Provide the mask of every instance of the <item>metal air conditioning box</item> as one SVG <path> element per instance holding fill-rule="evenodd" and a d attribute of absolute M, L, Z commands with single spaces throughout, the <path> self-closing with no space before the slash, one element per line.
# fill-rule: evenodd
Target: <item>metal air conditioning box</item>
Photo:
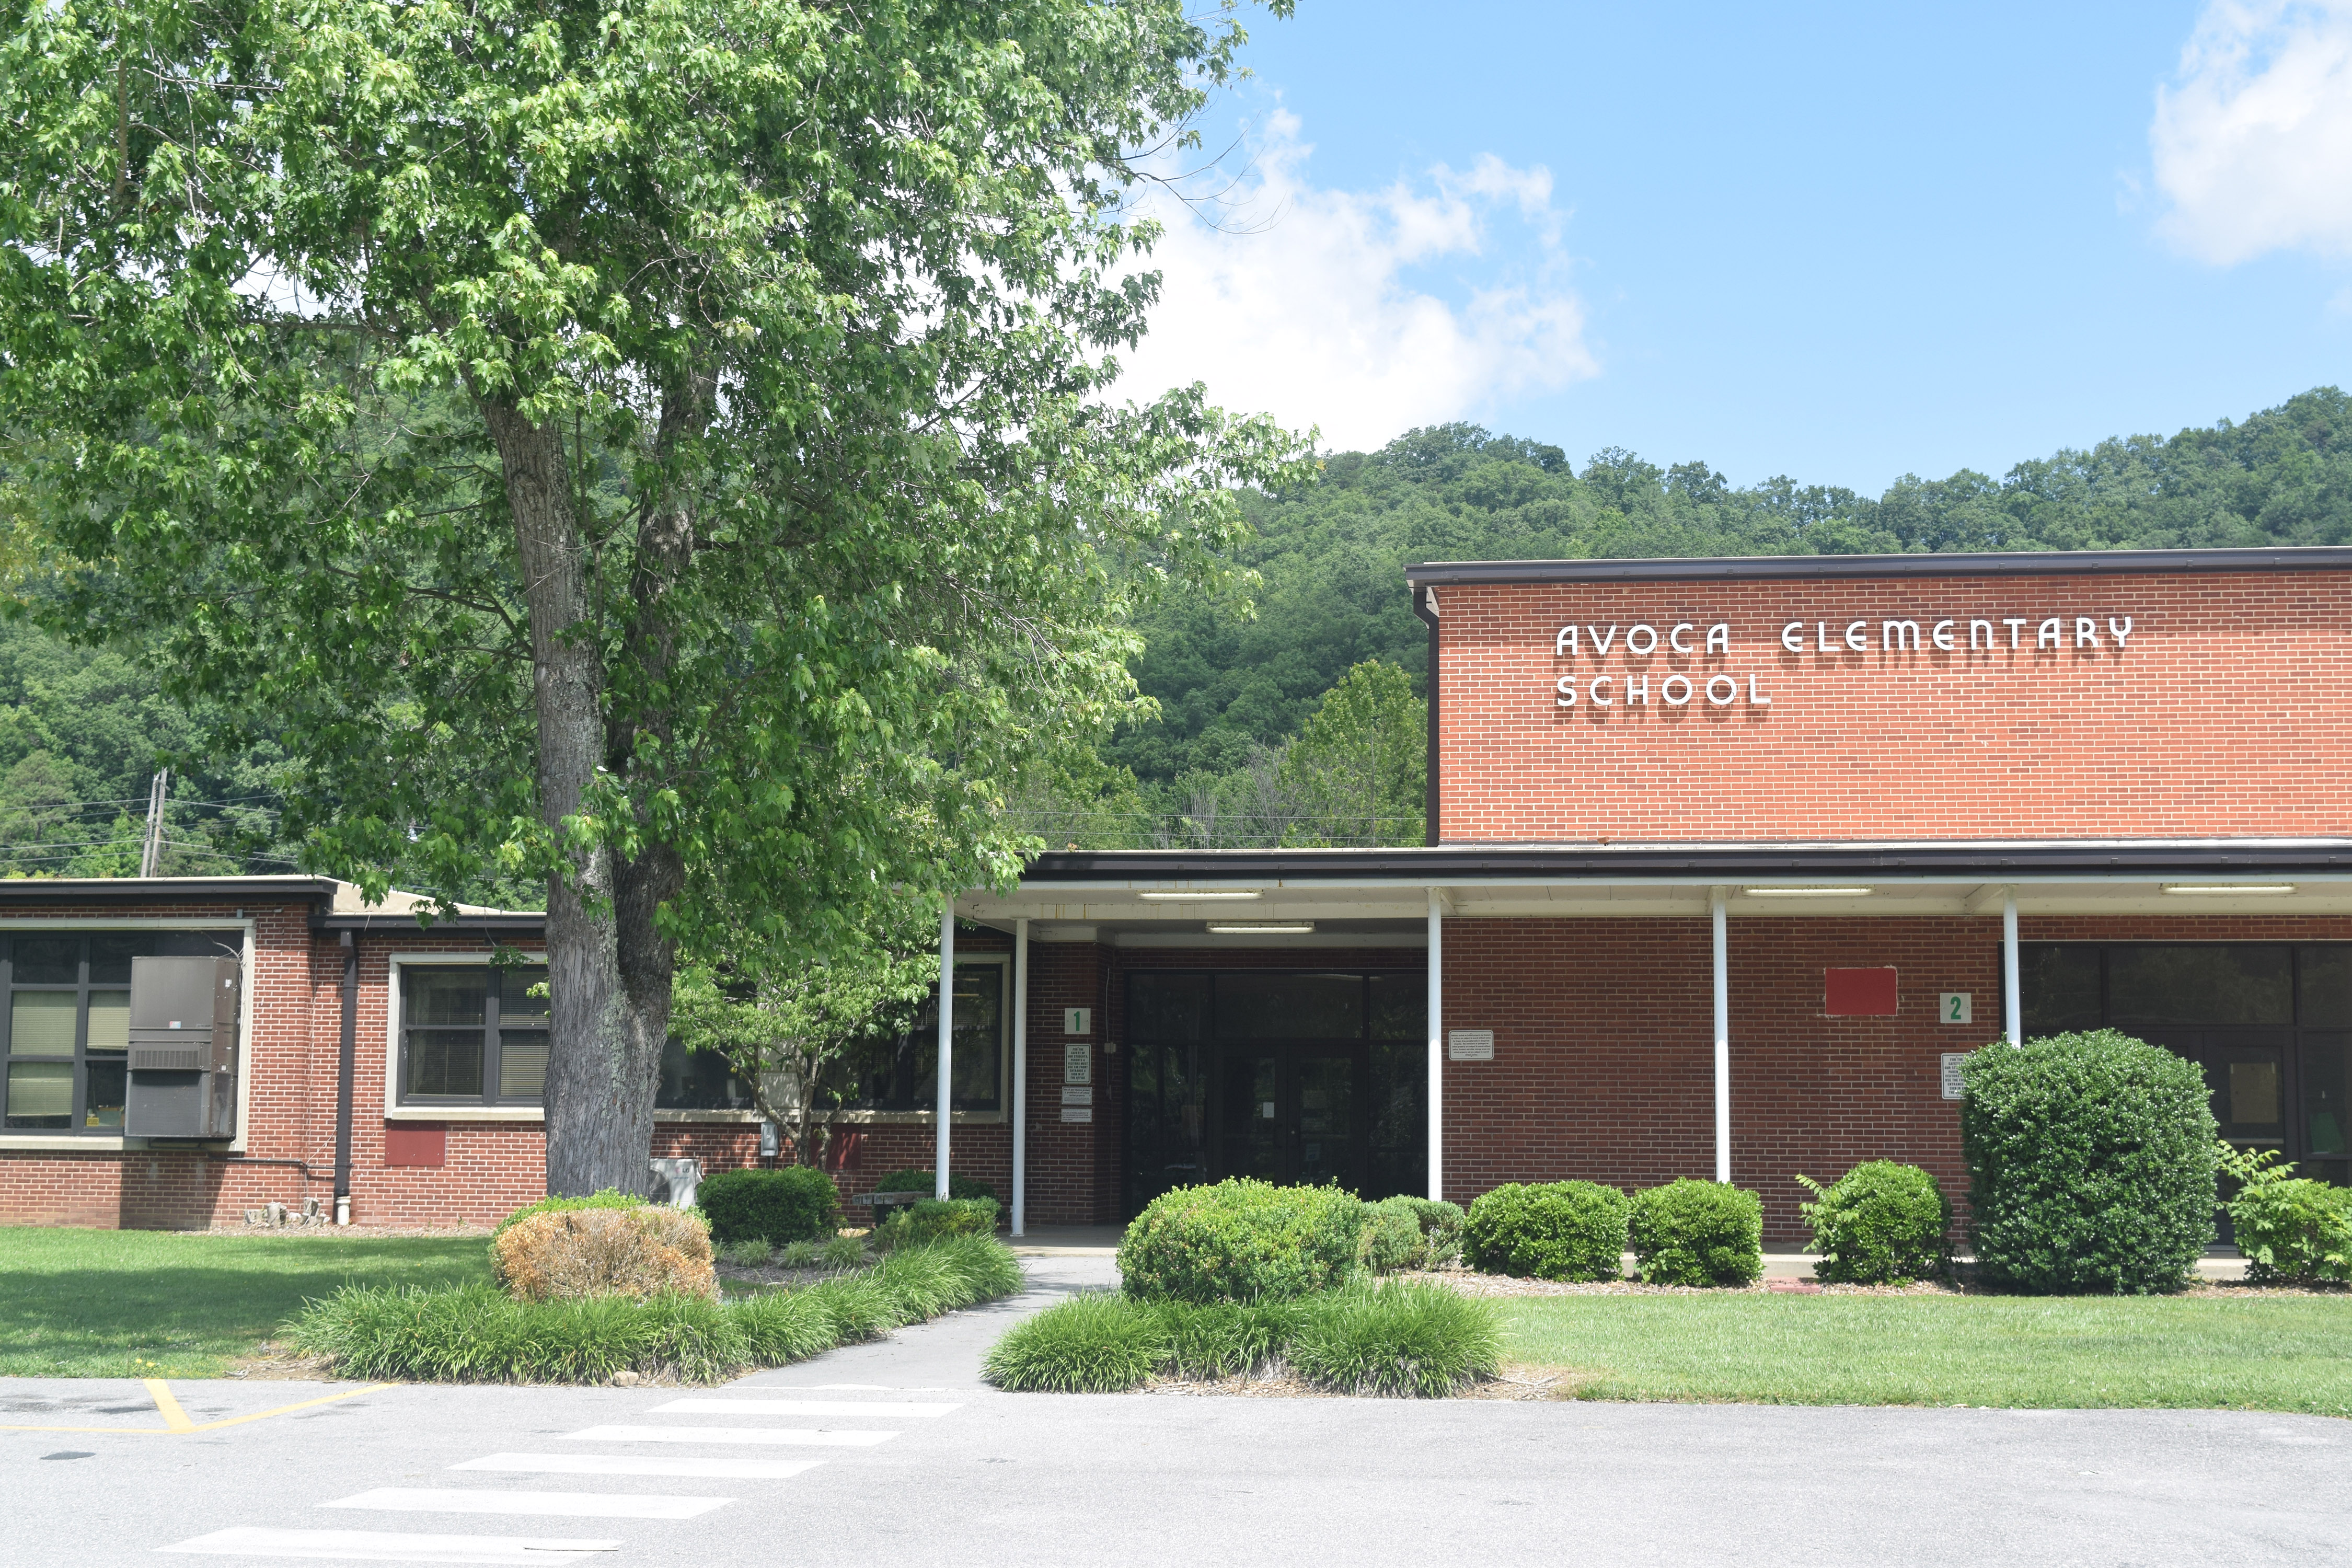
<path fill-rule="evenodd" d="M 123 1132 L 131 1137 L 173 1139 L 225 1139 L 235 1136 L 237 1030 L 241 988 L 241 963 L 233 957 L 137 957 L 132 960 L 128 1059 L 129 1079 Z"/>

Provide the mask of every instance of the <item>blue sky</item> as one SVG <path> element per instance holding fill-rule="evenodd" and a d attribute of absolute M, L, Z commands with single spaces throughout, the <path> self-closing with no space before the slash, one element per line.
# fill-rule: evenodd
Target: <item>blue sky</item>
<path fill-rule="evenodd" d="M 1374 0 L 1301 0 L 1294 21 L 1252 20 L 1254 79 L 1219 104 L 1207 138 L 1247 137 L 1249 158 L 1216 230 L 1163 203 L 1168 300 L 1129 378 L 1131 391 L 1201 377 L 1223 404 L 1322 426 L 1327 447 L 1370 447 L 1414 425 L 1461 417 L 1587 454 L 1620 445 L 1661 463 L 1701 458 L 1743 484 L 1776 474 L 1876 491 L 1900 474 L 1987 470 L 2115 433 L 2162 432 L 2248 413 L 2315 384 L 2352 383 L 2352 0 L 1915 6 L 1464 4 L 1434 9 Z"/>

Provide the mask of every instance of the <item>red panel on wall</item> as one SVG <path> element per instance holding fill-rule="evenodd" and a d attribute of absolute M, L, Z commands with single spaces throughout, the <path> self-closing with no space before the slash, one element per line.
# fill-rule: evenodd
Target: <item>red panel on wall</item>
<path fill-rule="evenodd" d="M 1898 993 L 1897 972 L 1894 967 L 1875 968 L 1828 968 L 1824 970 L 1824 1012 L 1830 1016 L 1895 1016 L 1897 1012 Z"/>
<path fill-rule="evenodd" d="M 446 1157 L 446 1129 L 443 1127 L 387 1127 L 385 1131 L 385 1165 L 392 1167 L 443 1167 Z"/>

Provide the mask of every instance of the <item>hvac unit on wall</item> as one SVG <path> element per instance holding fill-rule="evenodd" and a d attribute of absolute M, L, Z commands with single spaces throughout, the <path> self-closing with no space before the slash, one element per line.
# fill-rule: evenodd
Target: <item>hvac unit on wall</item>
<path fill-rule="evenodd" d="M 235 1136 L 241 963 L 235 957 L 134 957 L 131 962 L 129 1037 L 129 1080 L 124 1131 L 127 1136 L 161 1139 L 226 1139 Z"/>

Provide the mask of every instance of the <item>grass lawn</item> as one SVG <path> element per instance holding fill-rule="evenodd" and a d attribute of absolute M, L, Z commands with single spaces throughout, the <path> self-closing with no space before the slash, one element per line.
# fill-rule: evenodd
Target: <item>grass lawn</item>
<path fill-rule="evenodd" d="M 372 1237 L 363 1234 L 217 1235 L 39 1227 L 0 1227 L 0 1376 L 201 1377 L 219 1374 L 276 1332 L 307 1298 L 323 1296 L 346 1281 L 426 1284 L 488 1278 L 488 1247 L 483 1237 Z"/>
<path fill-rule="evenodd" d="M 2173 1298 L 2084 1298 L 1799 1296 L 1739 1292 L 1713 1296 L 1576 1296 L 1503 1300 L 1506 1360 L 1566 1370 L 1562 1387 L 1586 1398 L 1785 1403 L 2074 1407 L 2232 1407 L 2352 1415 L 2352 1297 L 2197 1295 Z"/>

